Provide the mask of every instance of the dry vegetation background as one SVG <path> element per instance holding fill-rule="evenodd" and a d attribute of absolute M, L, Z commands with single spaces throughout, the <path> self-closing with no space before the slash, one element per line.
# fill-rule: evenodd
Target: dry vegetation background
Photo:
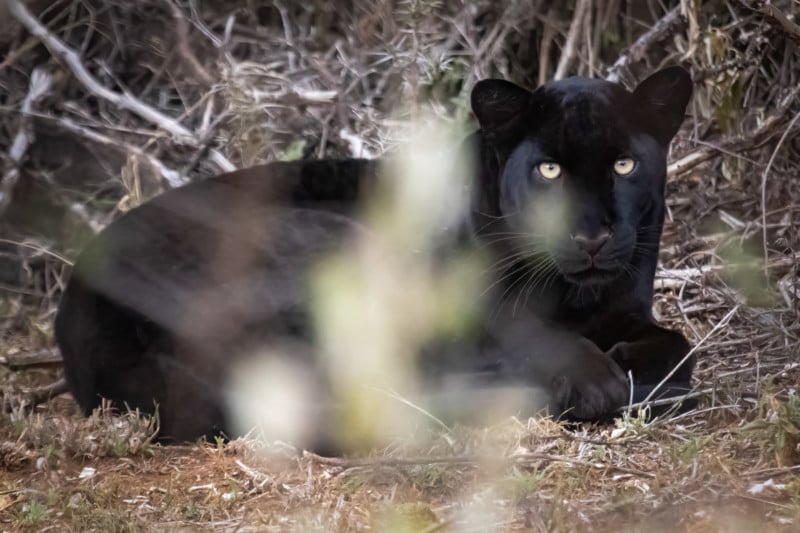
<path fill-rule="evenodd" d="M 599 530 L 768 531 L 800 529 L 800 455 L 798 230 L 800 219 L 800 97 L 798 2 L 791 0 L 527 0 L 357 1 L 0 0 L 0 354 L 4 412 L 0 419 L 0 529 L 128 531 L 148 529 L 470 531 L 501 530 Z M 629 85 L 668 62 L 689 67 L 697 89 L 688 119 L 673 146 L 668 187 L 668 216 L 657 283 L 657 310 L 663 322 L 680 329 L 697 345 L 699 410 L 674 420 L 646 423 L 627 417 L 613 427 L 564 428 L 545 420 L 510 420 L 491 428 L 458 428 L 433 438 L 425 449 L 402 442 L 364 458 L 329 460 L 242 440 L 228 446 L 157 447 L 148 442 L 148 421 L 100 414 L 84 421 L 66 394 L 32 410 L 25 405 L 58 376 L 58 355 L 51 350 L 53 309 L 80 244 L 119 214 L 167 188 L 225 170 L 277 159 L 380 155 L 396 144 L 395 127 L 410 117 L 393 109 L 429 108 L 466 134 L 472 127 L 467 94 L 476 80 L 495 75 L 533 88 L 544 80 L 576 74 L 614 79 Z"/>

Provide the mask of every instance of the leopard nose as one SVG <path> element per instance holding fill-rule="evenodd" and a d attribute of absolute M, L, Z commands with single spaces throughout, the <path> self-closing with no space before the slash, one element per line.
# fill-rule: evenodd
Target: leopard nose
<path fill-rule="evenodd" d="M 589 235 L 585 233 L 577 233 L 572 235 L 572 239 L 579 248 L 592 256 L 596 255 L 609 239 L 611 235 L 610 230 L 604 230 L 594 235 Z"/>

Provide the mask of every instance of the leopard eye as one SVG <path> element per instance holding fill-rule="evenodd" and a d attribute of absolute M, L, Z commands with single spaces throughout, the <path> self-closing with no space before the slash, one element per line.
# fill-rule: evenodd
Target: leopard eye
<path fill-rule="evenodd" d="M 560 176 L 562 171 L 560 165 L 554 162 L 549 161 L 540 163 L 538 167 L 539 172 L 544 178 L 548 180 L 552 180 L 556 179 Z"/>
<path fill-rule="evenodd" d="M 636 166 L 636 162 L 631 158 L 619 158 L 614 163 L 614 171 L 617 175 L 622 176 L 627 176 L 634 170 Z"/>

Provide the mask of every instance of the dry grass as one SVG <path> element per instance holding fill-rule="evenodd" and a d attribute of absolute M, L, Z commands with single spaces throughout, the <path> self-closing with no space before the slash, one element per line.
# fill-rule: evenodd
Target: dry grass
<path fill-rule="evenodd" d="M 627 416 L 614 427 L 563 428 L 547 420 L 509 420 L 492 428 L 457 428 L 452 435 L 432 434 L 360 457 L 338 460 L 296 455 L 290 447 L 252 442 L 163 448 L 149 443 L 152 424 L 137 417 L 111 418 L 106 412 L 82 420 L 70 398 L 61 397 L 32 413 L 5 413 L 0 424 L 0 525 L 6 530 L 327 530 L 450 531 L 518 530 L 795 531 L 800 523 L 800 399 L 798 244 L 800 139 L 797 135 L 799 69 L 792 1 L 709 1 L 652 34 L 648 29 L 665 13 L 658 2 L 639 2 L 640 8 L 618 11 L 623 2 L 583 2 L 584 19 L 573 21 L 571 3 L 519 0 L 500 10 L 492 1 L 390 2 L 327 3 L 324 7 L 300 7 L 288 2 L 231 2 L 211 9 L 194 2 L 59 2 L 42 11 L 43 3 L 29 3 L 53 35 L 78 52 L 81 63 L 98 84 L 120 95 L 131 95 L 188 131 L 187 137 L 164 133 L 170 125 L 94 94 L 17 23 L 3 21 L 0 59 L 0 146 L 22 135 L 30 140 L 20 158 L 6 152 L 0 189 L 12 199 L 0 203 L 4 239 L 0 243 L 0 356 L 49 348 L 52 314 L 67 266 L 60 256 L 72 257 L 81 240 L 115 216 L 185 176 L 216 174 L 228 161 L 238 167 L 275 159 L 379 154 L 396 144 L 396 126 L 410 117 L 392 111 L 410 103 L 431 109 L 467 132 L 469 120 L 466 94 L 476 79 L 498 75 L 532 87 L 558 70 L 602 77 L 608 64 L 627 83 L 665 62 L 678 61 L 692 69 L 697 89 L 691 117 L 674 144 L 656 309 L 663 321 L 697 343 L 699 410 L 677 419 L 648 423 Z M 57 367 L 0 368 L 6 398 L 55 378 Z M 21 114 L 34 67 L 51 75 L 45 96 L 28 99 L 29 110 Z"/>

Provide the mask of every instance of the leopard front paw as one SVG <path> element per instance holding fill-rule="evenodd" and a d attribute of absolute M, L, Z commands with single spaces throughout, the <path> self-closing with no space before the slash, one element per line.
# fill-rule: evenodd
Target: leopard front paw
<path fill-rule="evenodd" d="M 628 380 L 621 368 L 612 358 L 595 348 L 587 350 L 578 357 L 553 380 L 553 391 L 558 411 L 568 417 L 580 420 L 596 420 L 611 415 L 618 409 L 627 404 L 629 393 L 629 385 Z"/>

